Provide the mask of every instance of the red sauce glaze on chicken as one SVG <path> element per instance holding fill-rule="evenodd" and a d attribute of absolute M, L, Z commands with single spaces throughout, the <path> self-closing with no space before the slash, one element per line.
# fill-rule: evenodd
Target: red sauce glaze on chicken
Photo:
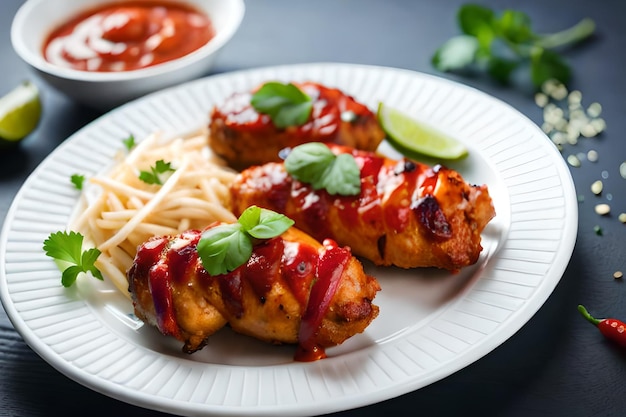
<path fill-rule="evenodd" d="M 228 323 L 236 331 L 273 343 L 286 343 L 297 344 L 295 359 L 299 361 L 310 361 L 325 358 L 325 347 L 333 346 L 362 331 L 378 315 L 378 308 L 371 302 L 380 287 L 374 278 L 365 274 L 360 263 L 353 257 L 349 249 L 340 247 L 330 240 L 321 244 L 302 232 L 292 229 L 283 235 L 256 244 L 247 263 L 229 273 L 215 276 L 209 275 L 202 265 L 196 249 L 202 232 L 193 229 L 176 236 L 154 237 L 141 246 L 128 273 L 129 288 L 137 316 L 158 328 L 164 334 L 172 336 L 184 342 L 184 351 L 191 353 L 203 347 L 209 336 Z"/>
<path fill-rule="evenodd" d="M 375 150 L 384 138 L 384 133 L 377 122 L 376 115 L 366 107 L 338 89 L 326 87 L 318 83 L 311 82 L 293 83 L 313 99 L 313 109 L 308 121 L 300 126 L 290 126 L 284 129 L 277 128 L 268 115 L 257 112 L 250 103 L 253 92 L 235 93 L 219 106 L 214 107 L 211 113 L 210 130 L 210 144 L 214 152 L 226 160 L 229 165 L 237 169 L 243 169 L 253 165 L 280 160 L 279 153 L 282 149 L 292 147 L 308 142 L 335 143 L 366 150 Z"/>
<path fill-rule="evenodd" d="M 405 268 L 428 267 L 456 270 L 475 263 L 481 251 L 481 233 L 495 213 L 487 187 L 467 184 L 458 172 L 439 165 L 431 166 L 404 159 L 394 160 L 373 153 L 335 145 L 328 145 L 334 153 L 351 153 L 360 169 L 361 190 L 359 195 L 351 196 L 331 195 L 323 189 L 316 190 L 309 184 L 296 180 L 287 173 L 283 163 L 270 163 L 241 171 L 231 186 L 234 214 L 251 205 L 257 205 L 283 214 L 295 221 L 296 226 L 317 239 L 331 238 L 341 245 L 350 247 L 354 254 L 365 258 L 378 265 L 393 265 Z"/>

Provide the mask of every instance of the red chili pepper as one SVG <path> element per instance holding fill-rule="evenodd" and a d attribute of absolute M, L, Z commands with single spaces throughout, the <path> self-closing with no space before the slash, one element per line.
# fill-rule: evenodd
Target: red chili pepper
<path fill-rule="evenodd" d="M 580 305 L 578 307 L 579 312 L 590 322 L 595 325 L 606 338 L 615 342 L 624 347 L 626 347 L 626 323 L 613 318 L 597 319 L 590 315 L 584 306 Z"/>

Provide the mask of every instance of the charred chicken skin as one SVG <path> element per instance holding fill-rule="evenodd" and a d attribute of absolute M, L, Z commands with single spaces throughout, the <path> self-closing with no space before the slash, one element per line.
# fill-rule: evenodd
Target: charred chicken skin
<path fill-rule="evenodd" d="M 232 185 L 233 209 L 236 214 L 253 204 L 284 214 L 294 220 L 296 226 L 318 239 L 331 238 L 341 245 L 350 247 L 355 255 L 364 257 L 377 265 L 393 265 L 404 268 L 433 267 L 454 271 L 477 262 L 481 250 L 481 233 L 489 221 L 496 215 L 487 186 L 468 185 L 458 172 L 439 165 L 433 167 L 406 159 L 394 160 L 369 152 L 333 145 L 328 145 L 335 154 L 352 153 L 360 169 L 361 187 L 360 194 L 355 196 L 331 195 L 324 190 L 314 190 L 310 185 L 294 179 L 286 171 L 283 163 L 270 163 L 245 170 L 238 175 Z"/>
<path fill-rule="evenodd" d="M 384 138 L 384 133 L 378 123 L 375 114 L 362 104 L 335 88 L 328 88 L 313 82 L 293 83 L 313 99 L 313 109 L 308 121 L 303 125 L 280 129 L 275 126 L 268 115 L 258 113 L 251 105 L 252 92 L 235 93 L 220 106 L 214 107 L 210 115 L 210 145 L 213 151 L 222 158 L 233 168 L 239 170 L 269 162 L 279 162 L 279 150 L 308 142 L 335 143 L 366 150 L 375 150 Z"/>
<path fill-rule="evenodd" d="M 380 287 L 374 278 L 364 273 L 361 263 L 352 256 L 349 249 L 340 247 L 328 239 L 322 244 L 294 227 L 278 237 L 257 243 L 247 263 L 226 274 L 210 276 L 204 268 L 196 250 L 202 232 L 194 229 L 175 236 L 154 237 L 139 247 L 132 267 L 128 270 L 129 287 L 136 315 L 145 322 L 157 327 L 161 332 L 184 342 L 183 351 L 190 353 L 201 349 L 211 335 L 228 324 L 234 331 L 276 344 L 298 344 L 295 360 L 308 361 L 325 358 L 324 348 L 337 345 L 354 335 L 362 332 L 377 315 L 379 310 L 372 302 Z"/>

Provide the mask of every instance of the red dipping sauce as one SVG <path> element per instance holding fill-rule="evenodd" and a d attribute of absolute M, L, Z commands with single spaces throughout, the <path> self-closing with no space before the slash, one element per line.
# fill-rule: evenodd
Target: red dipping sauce
<path fill-rule="evenodd" d="M 131 71 L 155 65 L 182 57 L 200 48 L 211 40 L 216 34 L 210 18 L 204 13 L 186 4 L 161 1 L 128 1 L 103 5 L 77 15 L 53 31 L 44 44 L 43 53 L 46 61 L 59 66 L 84 71 L 105 72 Z"/>

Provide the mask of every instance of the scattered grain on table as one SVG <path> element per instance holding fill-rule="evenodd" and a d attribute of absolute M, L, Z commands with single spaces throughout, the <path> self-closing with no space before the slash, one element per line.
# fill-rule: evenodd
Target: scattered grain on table
<path fill-rule="evenodd" d="M 599 204 L 598 203 L 595 207 L 595 212 L 599 215 L 603 215 L 601 216 L 607 215 L 609 214 L 611 209 L 610 208 L 609 204 L 603 203 Z"/>
<path fill-rule="evenodd" d="M 596 195 L 600 195 L 602 193 L 603 185 L 602 181 L 598 180 L 593 183 L 592 182 L 591 189 L 592 193 Z"/>

